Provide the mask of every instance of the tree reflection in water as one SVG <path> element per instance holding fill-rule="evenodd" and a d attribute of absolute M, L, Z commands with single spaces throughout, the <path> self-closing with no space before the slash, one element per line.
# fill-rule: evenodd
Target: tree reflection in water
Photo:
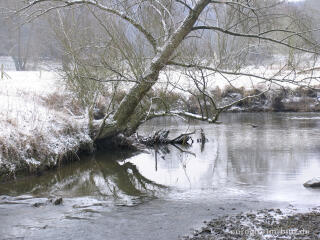
<path fill-rule="evenodd" d="M 191 188 L 191 183 L 190 178 L 186 170 L 187 166 L 187 158 L 184 157 L 184 154 L 189 155 L 193 155 L 191 156 L 196 157 L 196 155 L 194 152 L 187 150 L 192 147 L 190 146 L 192 145 L 181 145 L 172 144 L 168 145 L 159 145 L 153 146 L 155 147 L 149 150 L 154 153 L 155 165 L 155 170 L 157 173 L 158 167 L 158 154 L 164 160 L 166 160 L 166 156 L 170 156 L 170 153 L 172 156 L 170 149 L 170 147 L 175 149 L 179 154 L 173 154 L 177 157 L 176 158 L 180 163 L 183 170 L 185 176 Z"/>
<path fill-rule="evenodd" d="M 4 184 L 0 185 L 0 195 L 13 195 L 30 194 L 34 196 L 41 197 L 59 196 L 66 197 L 73 197 L 94 196 L 103 199 L 119 201 L 130 201 L 130 199 L 154 198 L 166 191 L 166 187 L 156 183 L 141 175 L 136 166 L 132 163 L 124 160 L 133 156 L 131 152 L 111 153 L 100 153 L 90 157 L 87 156 L 83 157 L 81 162 L 73 163 L 55 171 L 46 172 L 43 176 L 37 177 L 28 177 L 28 182 L 23 179 L 19 179 L 15 182 L 11 184 Z"/>

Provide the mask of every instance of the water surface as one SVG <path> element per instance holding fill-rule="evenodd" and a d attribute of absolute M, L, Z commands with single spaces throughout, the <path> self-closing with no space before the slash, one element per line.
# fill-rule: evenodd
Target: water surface
<path fill-rule="evenodd" d="M 194 141 L 191 147 L 172 146 L 150 149 L 145 153 L 138 154 L 127 152 L 102 152 L 92 156 L 82 156 L 82 161 L 70 164 L 55 171 L 46 172 L 43 176 L 23 178 L 11 183 L 0 184 L 0 236 L 7 238 L 43 239 L 44 235 L 48 239 L 177 239 L 179 235 L 187 234 L 201 225 L 202 221 L 223 214 L 268 207 L 284 207 L 290 204 L 301 207 L 320 206 L 320 190 L 303 188 L 302 183 L 320 174 L 320 115 L 313 113 L 226 113 L 221 118 L 222 124 L 215 125 L 198 122 L 185 123 L 178 119 L 171 118 L 154 120 L 145 125 L 139 130 L 139 134 L 148 134 L 160 129 L 170 129 L 172 138 L 184 132 L 198 131 L 193 137 Z M 204 130 L 208 140 L 204 145 L 196 140 L 200 138 L 200 127 Z M 55 206 L 48 200 L 63 197 L 64 201 L 62 206 Z M 33 207 L 36 202 L 39 207 Z"/>

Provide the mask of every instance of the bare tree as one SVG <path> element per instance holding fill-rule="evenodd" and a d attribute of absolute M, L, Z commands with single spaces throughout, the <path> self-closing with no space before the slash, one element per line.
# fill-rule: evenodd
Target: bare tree
<path fill-rule="evenodd" d="M 305 53 L 314 56 L 319 55 L 319 43 L 310 35 L 320 29 L 308 28 L 300 22 L 297 15 L 287 14 L 285 1 L 213 0 L 151 0 L 143 1 L 139 0 L 127 1 L 69 0 L 33 0 L 17 11 L 27 17 L 25 21 L 30 22 L 47 13 L 58 11 L 57 24 L 68 61 L 67 74 L 77 84 L 84 83 L 84 90 L 90 81 L 110 86 L 115 82 L 123 84 L 127 89 L 126 94 L 116 108 L 107 112 L 103 119 L 92 126 L 94 138 L 98 140 L 113 137 L 120 133 L 132 134 L 140 124 L 149 119 L 160 116 L 180 116 L 215 122 L 221 112 L 240 101 L 257 96 L 253 95 L 219 107 L 207 87 L 208 77 L 212 73 L 222 75 L 227 81 L 238 76 L 259 79 L 267 83 L 265 92 L 274 84 L 289 83 L 299 85 L 305 84 L 310 87 L 310 80 L 318 80 L 313 74 L 297 79 L 291 74 L 284 76 L 278 73 L 287 67 L 286 64 L 279 67 L 279 72 L 271 76 L 266 76 L 242 71 L 253 49 L 265 49 L 259 55 L 263 55 L 269 49 L 282 49 L 291 50 L 290 54 Z M 151 111 L 152 106 L 158 97 L 151 94 L 152 90 L 159 81 L 161 73 L 165 73 L 171 69 L 186 75 L 193 83 L 198 92 L 196 96 L 199 100 L 202 115 L 197 115 L 184 111 L 174 111 L 163 101 L 159 100 L 165 107 L 165 111 Z M 90 23 L 79 24 L 80 28 L 67 27 L 68 21 L 64 23 L 60 11 L 81 11 L 89 15 Z M 169 80 L 166 84 L 180 88 Z M 182 86 L 180 90 L 193 94 Z M 110 101 L 115 101 L 113 96 Z"/>
<path fill-rule="evenodd" d="M 48 21 L 50 14 L 30 22 L 26 22 L 24 14 L 16 14 L 14 13 L 24 5 L 23 1 L 16 0 L 12 1 L 0 1 L 0 20 L 2 24 L 0 26 L 0 55 L 7 56 L 11 56 L 15 62 L 16 70 L 21 71 L 35 69 L 41 59 L 50 59 L 57 58 L 56 51 L 53 49 L 56 49 L 57 42 L 52 36 Z"/>

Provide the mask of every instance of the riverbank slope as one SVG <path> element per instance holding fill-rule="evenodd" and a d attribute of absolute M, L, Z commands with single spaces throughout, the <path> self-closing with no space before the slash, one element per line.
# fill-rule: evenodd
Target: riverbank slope
<path fill-rule="evenodd" d="M 6 78 L 0 81 L 0 172 L 0 181 L 15 178 L 15 175 L 20 172 L 29 173 L 36 173 L 46 169 L 56 167 L 63 161 L 77 158 L 77 152 L 84 147 L 88 148 L 92 143 L 87 126 L 87 119 L 85 114 L 78 108 L 69 92 L 65 90 L 61 77 L 57 73 L 51 72 L 30 72 L 8 72 Z"/>

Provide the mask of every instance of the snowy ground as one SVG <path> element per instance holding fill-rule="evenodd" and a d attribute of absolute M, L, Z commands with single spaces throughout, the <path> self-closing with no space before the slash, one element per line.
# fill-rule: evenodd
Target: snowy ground
<path fill-rule="evenodd" d="M 68 94 L 64 89 L 60 79 L 59 75 L 53 72 L 41 72 L 7 72 L 7 76 L 2 80 L 0 78 L 0 179 L 2 174 L 9 171 L 13 173 L 20 169 L 33 169 L 51 167 L 57 165 L 60 157 L 65 153 L 72 150 L 76 151 L 81 143 L 87 142 L 91 141 L 88 134 L 86 118 L 72 115 L 68 105 L 70 98 Z"/>
<path fill-rule="evenodd" d="M 249 66 L 237 72 L 239 75 L 235 74 L 226 74 L 233 71 L 227 69 L 225 73 L 218 72 L 214 73 L 210 71 L 204 71 L 204 73 L 207 77 L 206 83 L 209 91 L 218 87 L 222 90 L 227 87 L 243 88 L 247 90 L 256 89 L 263 90 L 270 86 L 273 89 L 278 89 L 281 85 L 282 87 L 295 88 L 301 86 L 320 86 L 320 66 L 314 71 L 306 71 L 298 70 L 294 71 L 287 69 L 281 69 L 281 66 L 277 65 L 264 67 L 264 66 L 255 67 L 257 66 Z M 171 83 L 167 86 L 170 88 L 180 87 L 186 90 L 191 90 L 195 88 L 194 80 L 192 79 L 183 72 L 175 69 L 160 73 L 160 81 L 158 81 L 158 86 L 165 87 L 169 81 Z M 202 82 L 200 73 L 195 75 L 198 81 Z M 249 74 L 247 75 L 241 75 L 242 74 Z M 277 81 L 273 80 L 277 78 Z"/>

